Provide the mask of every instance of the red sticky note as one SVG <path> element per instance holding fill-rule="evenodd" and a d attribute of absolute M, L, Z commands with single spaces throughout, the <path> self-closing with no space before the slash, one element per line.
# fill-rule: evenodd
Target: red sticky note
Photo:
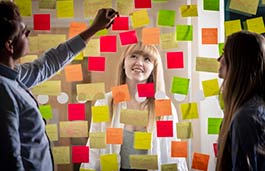
<path fill-rule="evenodd" d="M 151 0 L 136 0 L 134 1 L 135 3 L 135 8 L 151 8 Z"/>
<path fill-rule="evenodd" d="M 167 55 L 167 68 L 169 69 L 180 68 L 184 68 L 183 52 L 167 52 L 166 57 Z"/>
<path fill-rule="evenodd" d="M 134 30 L 130 31 L 121 33 L 119 33 L 121 45 L 133 44 L 138 42 L 137 35 L 136 36 L 136 31 Z"/>
<path fill-rule="evenodd" d="M 173 137 L 173 121 L 158 121 L 156 122 L 157 126 L 157 137 Z"/>
<path fill-rule="evenodd" d="M 128 30 L 129 28 L 129 18 L 127 17 L 117 17 L 116 19 L 115 17 L 114 23 L 112 25 L 112 30 Z"/>
<path fill-rule="evenodd" d="M 154 87 L 154 83 L 148 83 L 144 84 L 137 84 L 138 96 L 141 97 L 154 97 L 155 92 Z"/>
<path fill-rule="evenodd" d="M 85 120 L 85 104 L 68 104 L 68 120 Z"/>
<path fill-rule="evenodd" d="M 87 146 L 72 146 L 72 162 L 75 163 L 81 163 L 83 162 L 88 163 L 89 161 L 89 147 Z"/>
<path fill-rule="evenodd" d="M 218 151 L 218 144 L 217 143 L 213 143 L 213 146 L 215 157 L 217 157 Z"/>
<path fill-rule="evenodd" d="M 116 42 L 116 36 L 101 36 L 100 39 L 100 52 L 115 52 L 117 51 Z"/>
<path fill-rule="evenodd" d="M 50 30 L 50 14 L 34 14 L 33 18 L 34 22 L 34 30 Z"/>
<path fill-rule="evenodd" d="M 88 70 L 91 71 L 105 71 L 105 57 L 90 57 L 89 55 L 88 60 Z"/>

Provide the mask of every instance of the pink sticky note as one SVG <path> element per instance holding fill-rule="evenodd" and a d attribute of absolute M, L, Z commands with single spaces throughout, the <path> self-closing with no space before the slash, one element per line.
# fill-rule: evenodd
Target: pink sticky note
<path fill-rule="evenodd" d="M 137 84 L 138 96 L 141 97 L 154 97 L 155 92 L 154 87 L 154 83 L 148 83 L 144 84 Z"/>
<path fill-rule="evenodd" d="M 136 31 L 134 30 L 130 31 L 121 33 L 119 33 L 121 45 L 125 45 L 130 44 L 137 43 L 138 41 L 136 34 Z"/>
<path fill-rule="evenodd" d="M 218 151 L 218 144 L 217 143 L 213 143 L 213 146 L 215 157 L 217 157 Z"/>
<path fill-rule="evenodd" d="M 167 52 L 167 68 L 169 69 L 180 68 L 184 68 L 183 52 Z"/>
<path fill-rule="evenodd" d="M 34 22 L 34 30 L 50 30 L 50 14 L 34 14 L 33 18 Z"/>
<path fill-rule="evenodd" d="M 88 70 L 91 71 L 105 71 L 105 57 L 90 57 L 89 55 L 88 60 Z"/>
<path fill-rule="evenodd" d="M 128 30 L 129 28 L 129 18 L 127 17 L 117 17 L 116 19 L 115 17 L 114 23 L 112 25 L 112 30 Z"/>
<path fill-rule="evenodd" d="M 101 36 L 100 39 L 100 52 L 115 52 L 117 51 L 116 42 L 116 36 Z"/>
<path fill-rule="evenodd" d="M 135 8 L 151 8 L 151 0 L 136 0 L 134 1 L 135 3 Z"/>
<path fill-rule="evenodd" d="M 72 146 L 72 162 L 75 163 L 81 163 L 83 162 L 88 163 L 89 161 L 89 147 L 87 146 Z"/>
<path fill-rule="evenodd" d="M 68 120 L 85 120 L 85 104 L 68 104 Z"/>
<path fill-rule="evenodd" d="M 173 121 L 157 121 L 157 137 L 173 137 Z"/>

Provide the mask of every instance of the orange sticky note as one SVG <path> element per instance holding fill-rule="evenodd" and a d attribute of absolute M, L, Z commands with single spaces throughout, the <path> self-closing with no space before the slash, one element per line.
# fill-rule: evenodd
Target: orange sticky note
<path fill-rule="evenodd" d="M 171 157 L 185 157 L 186 159 L 187 155 L 187 149 L 188 145 L 187 141 L 172 141 L 171 144 Z"/>
<path fill-rule="evenodd" d="M 87 28 L 87 24 L 83 22 L 71 22 L 70 25 L 69 29 L 68 38 L 71 38 L 75 36 L 83 31 Z"/>
<path fill-rule="evenodd" d="M 217 28 L 202 28 L 202 44 L 217 44 L 218 42 L 218 35 Z"/>
<path fill-rule="evenodd" d="M 83 79 L 82 68 L 81 64 L 70 64 L 72 65 L 67 65 L 65 68 L 65 78 L 67 82 L 82 81 Z"/>
<path fill-rule="evenodd" d="M 194 153 L 193 156 L 192 165 L 192 169 L 195 169 L 207 171 L 208 167 L 209 158 L 210 156 L 206 154 L 196 153 Z"/>
<path fill-rule="evenodd" d="M 111 88 L 112 92 L 112 95 L 114 100 L 114 104 L 116 104 L 123 101 L 129 101 L 130 99 L 129 91 L 128 89 L 128 85 L 126 84 L 122 84 L 124 85 L 115 86 Z"/>
<path fill-rule="evenodd" d="M 155 100 L 155 112 L 156 116 L 161 116 L 172 115 L 171 100 L 169 99 L 164 99 L 160 100 Z"/>
<path fill-rule="evenodd" d="M 106 144 L 122 144 L 123 142 L 123 129 L 121 128 L 107 128 L 106 133 Z"/>
<path fill-rule="evenodd" d="M 142 42 L 145 44 L 160 44 L 160 28 L 143 28 L 142 31 Z"/>

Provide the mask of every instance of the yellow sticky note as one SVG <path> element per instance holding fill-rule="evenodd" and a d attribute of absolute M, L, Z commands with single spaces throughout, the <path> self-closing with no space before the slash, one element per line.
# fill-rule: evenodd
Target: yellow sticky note
<path fill-rule="evenodd" d="M 138 126 L 147 126 L 148 122 L 148 111 L 146 110 L 140 110 L 126 109 L 122 109 L 121 111 L 120 122 L 126 124 Z"/>
<path fill-rule="evenodd" d="M 61 121 L 59 126 L 60 128 L 60 137 L 72 137 L 76 138 L 81 137 L 88 137 L 88 121 Z"/>
<path fill-rule="evenodd" d="M 14 0 L 15 4 L 19 7 L 19 9 L 21 16 L 32 16 L 32 1 L 30 0 Z"/>
<path fill-rule="evenodd" d="M 150 20 L 146 9 L 142 10 L 138 10 L 132 13 L 131 17 L 132 21 L 132 26 L 133 28 L 137 28 L 148 25 L 150 22 Z"/>
<path fill-rule="evenodd" d="M 46 132 L 51 142 L 52 141 L 58 141 L 58 129 L 57 124 L 47 124 L 46 127 Z"/>
<path fill-rule="evenodd" d="M 219 64 L 216 58 L 212 58 L 200 57 L 196 57 L 196 71 L 210 72 L 217 73 L 218 73 L 219 65 Z"/>
<path fill-rule="evenodd" d="M 152 134 L 147 132 L 134 132 L 134 147 L 135 149 L 146 150 L 150 149 L 151 147 Z"/>
<path fill-rule="evenodd" d="M 83 22 L 71 22 L 70 24 L 68 36 L 69 39 L 77 35 L 83 31 L 87 28 L 87 23 Z"/>
<path fill-rule="evenodd" d="M 177 134 L 177 138 L 181 139 L 185 139 L 192 138 L 193 134 L 192 129 L 192 123 L 190 122 L 179 122 L 177 123 L 176 124 Z"/>
<path fill-rule="evenodd" d="M 92 148 L 106 148 L 106 133 L 104 132 L 90 132 L 89 135 L 90 142 L 89 147 Z"/>
<path fill-rule="evenodd" d="M 76 86 L 77 92 L 77 96 L 79 100 L 87 100 L 91 101 L 93 100 L 104 99 L 105 97 L 105 84 L 103 83 L 89 83 L 87 84 L 77 84 Z"/>
<path fill-rule="evenodd" d="M 98 39 L 90 39 L 85 48 L 83 51 L 83 53 L 84 57 L 93 56 L 100 56 L 100 40 Z"/>
<path fill-rule="evenodd" d="M 233 20 L 227 21 L 224 22 L 225 31 L 225 35 L 226 37 L 232 34 L 233 33 L 237 32 L 242 30 L 241 23 L 241 22 L 238 18 L 237 20 Z"/>
<path fill-rule="evenodd" d="M 160 42 L 160 28 L 143 28 L 142 31 L 142 42 L 145 44 L 159 44 Z"/>
<path fill-rule="evenodd" d="M 63 1 L 56 1 L 56 8 L 57 14 L 57 18 L 73 18 L 74 16 L 74 4 L 73 0 L 65 0 Z"/>
<path fill-rule="evenodd" d="M 79 52 L 75 57 L 74 60 L 79 60 L 79 61 L 84 59 L 83 51 Z"/>
<path fill-rule="evenodd" d="M 206 80 L 202 81 L 202 85 L 205 98 L 206 97 L 212 96 L 219 95 L 219 89 L 218 80 L 216 79 L 212 79 L 210 80 Z"/>
<path fill-rule="evenodd" d="M 95 17 L 97 13 L 98 9 L 105 8 L 112 8 L 112 0 L 85 0 L 83 1 L 84 17 L 88 18 L 86 17 Z"/>
<path fill-rule="evenodd" d="M 175 32 L 170 32 L 172 33 L 162 33 L 160 36 L 160 43 L 163 50 L 172 49 L 177 48 L 178 46 L 178 44 L 175 38 L 176 36 Z"/>
<path fill-rule="evenodd" d="M 64 71 L 65 69 L 65 78 L 67 82 L 82 81 L 83 79 L 82 67 L 81 64 L 73 64 L 65 66 Z"/>
<path fill-rule="evenodd" d="M 131 168 L 136 169 L 143 169 L 158 170 L 158 156 L 156 155 L 130 155 L 129 157 Z"/>
<path fill-rule="evenodd" d="M 180 104 L 181 111 L 182 115 L 182 118 L 183 120 L 188 119 L 194 119 L 198 118 L 198 110 L 197 103 L 182 103 L 184 104 Z"/>
<path fill-rule="evenodd" d="M 54 146 L 56 147 L 52 147 L 52 151 L 55 165 L 56 164 L 70 164 L 70 147 L 68 146 Z"/>
<path fill-rule="evenodd" d="M 35 95 L 41 95 L 58 96 L 61 92 L 61 81 L 59 80 L 50 80 L 46 81 L 32 88 L 32 93 Z"/>
<path fill-rule="evenodd" d="M 39 51 L 45 51 L 51 48 L 53 48 L 57 46 L 61 43 L 66 41 L 66 35 L 64 34 L 38 34 L 38 45 Z"/>
<path fill-rule="evenodd" d="M 28 37 L 29 41 L 29 52 L 32 53 L 37 53 L 39 49 L 38 45 L 39 39 L 38 41 L 38 36 L 30 36 Z"/>
<path fill-rule="evenodd" d="M 20 63 L 24 63 L 31 62 L 38 58 L 38 56 L 36 55 L 27 55 L 20 58 Z"/>
<path fill-rule="evenodd" d="M 249 14 L 254 15 L 256 15 L 259 3 L 259 0 L 250 0 L 252 1 L 248 0 L 230 0 L 229 9 Z"/>
<path fill-rule="evenodd" d="M 110 120 L 109 110 L 108 106 L 92 106 L 92 119 L 94 123 L 101 122 L 109 122 Z"/>
<path fill-rule="evenodd" d="M 122 15 L 128 16 L 132 11 L 133 13 L 134 7 L 134 0 L 125 0 L 127 1 L 122 0 L 118 0 L 116 1 L 117 3 L 117 11 L 119 11 L 119 14 Z"/>
<path fill-rule="evenodd" d="M 107 155 L 102 155 L 100 156 L 100 160 L 101 170 L 104 171 L 118 171 L 118 158 L 117 154 L 105 154 Z"/>
<path fill-rule="evenodd" d="M 259 17 L 255 18 L 247 19 L 246 22 L 248 31 L 255 32 L 259 34 L 264 33 L 265 31 L 263 19 L 263 17 Z"/>
<path fill-rule="evenodd" d="M 182 5 L 180 8 L 182 18 L 183 17 L 193 17 L 198 16 L 197 5 L 193 4 L 191 5 Z"/>

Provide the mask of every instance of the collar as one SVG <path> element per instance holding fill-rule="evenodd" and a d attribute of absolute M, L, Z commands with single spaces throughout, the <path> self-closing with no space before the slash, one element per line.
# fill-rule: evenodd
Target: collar
<path fill-rule="evenodd" d="M 13 80 L 17 79 L 18 75 L 18 72 L 2 64 L 0 64 L 0 75 L 1 75 L 8 78 Z"/>

